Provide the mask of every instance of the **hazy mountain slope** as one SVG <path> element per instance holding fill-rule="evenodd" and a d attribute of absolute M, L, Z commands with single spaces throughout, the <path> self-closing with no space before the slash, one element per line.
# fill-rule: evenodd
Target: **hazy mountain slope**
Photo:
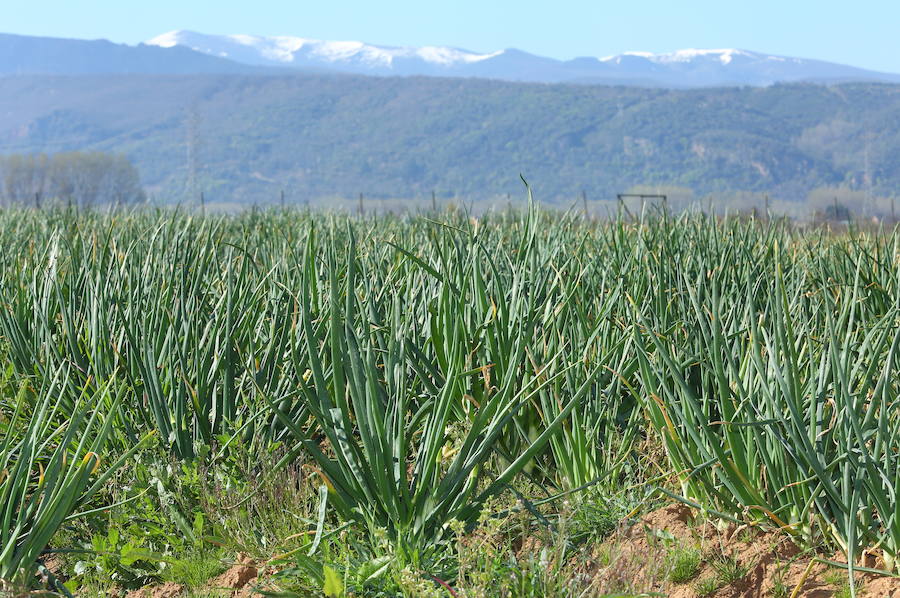
<path fill-rule="evenodd" d="M 833 87 L 806 85 L 676 91 L 595 86 L 518 84 L 483 80 L 333 76 L 250 77 L 238 76 L 136 76 L 0 77 L 0 152 L 97 148 L 126 152 L 136 161 L 152 193 L 170 201 L 184 200 L 189 169 L 187 143 L 193 142 L 198 186 L 208 198 L 255 202 L 272 201 L 283 188 L 291 200 L 352 197 L 363 191 L 369 197 L 426 197 L 434 188 L 440 195 L 482 198 L 520 193 L 519 172 L 531 179 L 542 199 L 569 201 L 584 188 L 593 198 L 609 197 L 637 183 L 690 186 L 697 194 L 736 189 L 766 191 L 785 198 L 800 198 L 813 187 L 843 183 L 862 185 L 866 144 L 874 189 L 890 194 L 900 187 L 900 85 L 858 84 Z"/>
<path fill-rule="evenodd" d="M 215 57 L 180 46 L 169 48 L 145 45 L 132 46 L 116 44 L 103 40 L 82 40 L 0 34 L 0 74 L 55 74 L 70 75 L 116 73 L 170 74 L 191 73 L 254 73 L 258 69 L 222 58 Z"/>
<path fill-rule="evenodd" d="M 268 37 L 244 35 L 211 35 L 188 31 L 172 31 L 148 40 L 148 44 L 169 48 L 183 47 L 248 64 L 289 67 L 315 67 L 369 75 L 416 75 L 481 77 L 534 82 L 570 82 L 642 85 L 672 87 L 696 87 L 730 85 L 768 85 L 778 82 L 819 81 L 831 82 L 860 80 L 900 82 L 900 76 L 815 60 L 779 56 L 734 49 L 684 50 L 663 54 L 633 52 L 604 58 L 584 57 L 563 61 L 539 56 L 514 49 L 483 53 L 445 47 L 395 47 L 374 45 L 356 41 L 330 41 L 288 36 Z"/>

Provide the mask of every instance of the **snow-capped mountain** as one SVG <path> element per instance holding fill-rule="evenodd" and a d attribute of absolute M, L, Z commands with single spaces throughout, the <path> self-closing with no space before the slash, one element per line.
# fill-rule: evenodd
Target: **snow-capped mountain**
<path fill-rule="evenodd" d="M 166 47 L 185 46 L 200 52 L 248 64 L 272 66 L 309 67 L 320 67 L 371 74 L 434 74 L 442 69 L 449 71 L 493 58 L 501 53 L 480 54 L 454 48 L 433 46 L 417 47 L 392 47 L 372 45 L 354 41 L 329 41 L 287 36 L 262 37 L 249 35 L 208 35 L 187 31 L 173 31 L 146 41 L 147 45 Z"/>
<path fill-rule="evenodd" d="M 207 35 L 186 31 L 173 31 L 134 46 L 99 40 L 63 39 L 0 34 L 0 74 L 88 74 L 139 73 L 172 74 L 228 73 L 233 74 L 284 74 L 295 70 L 351 73 L 382 76 L 411 75 L 484 78 L 527 82 L 600 84 L 662 87 L 763 86 L 775 83 L 805 81 L 828 83 L 851 81 L 875 81 L 900 82 L 900 75 L 881 73 L 827 62 L 765 54 L 736 49 L 684 50 L 668 53 L 628 52 L 614 56 L 559 60 L 512 49 L 483 53 L 442 46 L 406 47 L 381 46 L 352 41 L 327 41 L 288 36 L 268 37 L 244 35 Z"/>
<path fill-rule="evenodd" d="M 728 85 L 768 85 L 779 82 L 813 81 L 828 82 L 863 80 L 900 81 L 900 76 L 820 61 L 764 54 L 737 49 L 686 49 L 668 53 L 629 52 L 608 57 L 582 57 L 569 60 L 556 60 L 513 49 L 484 53 L 439 46 L 411 47 L 378 46 L 355 41 L 327 41 L 290 36 L 210 35 L 187 31 L 173 31 L 148 40 L 146 44 L 168 48 L 181 46 L 214 56 L 250 65 L 324 69 L 372 75 L 415 75 L 480 77 L 519 81 L 600 83 L 673 87 L 694 87 Z"/>

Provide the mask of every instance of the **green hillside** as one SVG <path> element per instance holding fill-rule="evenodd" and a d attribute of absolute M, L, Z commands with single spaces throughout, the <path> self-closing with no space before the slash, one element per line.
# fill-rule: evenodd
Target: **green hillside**
<path fill-rule="evenodd" d="M 900 85 L 852 84 L 832 87 L 809 85 L 690 90 L 669 90 L 592 86 L 521 84 L 480 80 L 309 75 L 287 76 L 200 75 L 182 76 L 119 76 L 44 77 L 30 76 L 0 78 L 0 153 L 75 150 L 122 151 L 134 160 L 152 197 L 167 201 L 182 201 L 201 191 L 212 201 L 274 202 L 283 189 L 290 201 L 315 201 L 338 197 L 423 198 L 432 194 L 476 200 L 521 194 L 520 172 L 531 181 L 542 201 L 570 201 L 584 189 L 591 198 L 608 198 L 637 184 L 688 187 L 696 196 L 733 191 L 765 192 L 783 200 L 802 199 L 814 188 L 828 186 L 865 187 L 867 171 L 873 192 L 891 196 L 900 185 Z"/>

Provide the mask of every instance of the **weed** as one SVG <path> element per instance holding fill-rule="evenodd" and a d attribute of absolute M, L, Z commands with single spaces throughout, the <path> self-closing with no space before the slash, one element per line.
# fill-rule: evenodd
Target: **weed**
<path fill-rule="evenodd" d="M 722 585 L 715 576 L 709 576 L 698 580 L 694 586 L 696 593 L 701 597 L 710 595 L 717 591 Z"/>
<path fill-rule="evenodd" d="M 715 572 L 715 576 L 720 585 L 726 585 L 741 580 L 749 571 L 749 566 L 740 564 L 735 558 L 731 556 L 722 555 L 715 559 L 710 563 Z"/>
<path fill-rule="evenodd" d="M 771 598 L 788 598 L 792 590 L 785 580 L 786 568 L 785 566 L 778 566 L 775 571 L 772 579 Z"/>
<path fill-rule="evenodd" d="M 823 577 L 827 583 L 835 588 L 833 598 L 852 598 L 852 594 L 849 580 L 846 571 L 838 570 L 831 570 Z M 859 595 L 861 588 L 861 584 L 856 583 L 856 594 Z"/>
<path fill-rule="evenodd" d="M 667 553 L 666 561 L 669 581 L 676 583 L 684 583 L 694 578 L 699 571 L 702 559 L 702 553 L 697 548 L 673 548 Z"/>

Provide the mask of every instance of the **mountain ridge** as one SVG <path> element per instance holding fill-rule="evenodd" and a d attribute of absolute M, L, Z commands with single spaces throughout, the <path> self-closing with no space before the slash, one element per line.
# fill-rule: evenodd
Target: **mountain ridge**
<path fill-rule="evenodd" d="M 765 54 L 741 49 L 686 49 L 660 54 L 635 51 L 604 57 L 583 56 L 566 60 L 544 57 L 514 48 L 485 53 L 444 46 L 401 47 L 372 45 L 354 41 L 338 42 L 289 36 L 209 35 L 180 30 L 163 34 L 138 45 L 117 44 L 106 40 L 85 40 L 0 34 L 0 75 L 173 74 L 216 74 L 277 75 L 298 73 L 327 73 L 378 76 L 419 76 L 492 79 L 521 82 L 676 88 L 735 86 L 766 86 L 779 83 L 811 82 L 828 84 L 867 81 L 900 83 L 899 74 L 883 73 L 822 61 Z"/>
<path fill-rule="evenodd" d="M 0 33 L 0 74 L 7 75 L 39 74 L 62 75 L 119 74 L 250 74 L 263 71 L 244 64 L 200 53 L 181 46 L 168 48 L 142 44 L 135 46 L 114 43 L 107 40 L 87 40 L 29 36 Z"/>
<path fill-rule="evenodd" d="M 150 39 L 145 43 L 167 48 L 182 47 L 247 64 L 293 68 L 300 67 L 315 67 L 367 75 L 388 76 L 392 75 L 463 76 L 546 83 L 632 84 L 642 86 L 677 87 L 711 87 L 723 85 L 742 85 L 763 86 L 779 83 L 814 81 L 822 82 L 871 81 L 900 82 L 900 74 L 883 73 L 825 61 L 768 54 L 735 48 L 717 49 L 685 49 L 664 53 L 633 51 L 606 57 L 581 56 L 562 61 L 511 48 L 485 54 L 453 47 L 435 46 L 384 46 L 355 41 L 333 41 L 291 36 L 213 35 L 184 30 L 174 30 Z"/>

